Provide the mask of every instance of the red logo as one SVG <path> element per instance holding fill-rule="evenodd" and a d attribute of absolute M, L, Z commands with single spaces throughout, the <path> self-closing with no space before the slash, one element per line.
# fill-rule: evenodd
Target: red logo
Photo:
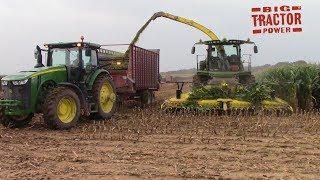
<path fill-rule="evenodd" d="M 253 8 L 251 9 L 252 13 L 252 17 L 254 29 L 253 30 L 253 34 L 259 34 L 264 33 L 262 34 L 270 33 L 268 34 L 277 33 L 285 33 L 298 32 L 302 32 L 302 26 L 301 28 L 302 23 L 301 18 L 301 6 L 292 6 L 282 5 L 284 6 L 264 7 L 259 7 Z"/>

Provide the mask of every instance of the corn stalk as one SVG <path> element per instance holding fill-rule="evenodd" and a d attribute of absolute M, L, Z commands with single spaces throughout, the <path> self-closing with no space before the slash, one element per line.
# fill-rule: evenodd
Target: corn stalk
<path fill-rule="evenodd" d="M 318 65 L 305 65 L 301 66 L 289 66 L 270 69 L 262 73 L 259 77 L 258 81 L 263 83 L 270 84 L 272 88 L 276 91 L 277 96 L 289 102 L 292 106 L 301 110 L 310 110 L 312 106 L 312 101 L 314 105 L 315 104 L 320 103 L 320 78 L 319 80 L 320 66 Z M 320 104 L 312 107 L 315 108 L 320 108 Z"/>

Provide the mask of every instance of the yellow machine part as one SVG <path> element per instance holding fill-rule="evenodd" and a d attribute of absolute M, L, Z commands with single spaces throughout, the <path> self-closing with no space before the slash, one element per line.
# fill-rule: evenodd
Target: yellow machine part
<path fill-rule="evenodd" d="M 198 100 L 194 102 L 201 108 L 226 110 L 224 111 L 235 109 L 255 109 L 256 107 L 251 102 L 238 100 L 234 99 L 218 98 L 219 99 L 209 100 Z M 276 110 L 289 112 L 289 113 L 293 112 L 293 108 L 286 102 L 281 99 L 277 98 L 276 98 L 272 100 L 265 100 L 261 102 L 260 108 L 264 110 L 268 110 L 272 111 Z M 182 94 L 180 99 L 174 98 L 174 97 L 169 99 L 164 102 L 161 106 L 162 109 L 185 109 L 189 106 L 186 105 L 191 101 L 187 100 L 190 95 L 190 93 L 185 93 L 187 94 Z"/>
<path fill-rule="evenodd" d="M 181 94 L 181 98 L 179 99 L 178 99 L 174 97 L 167 100 L 165 100 L 165 102 L 161 105 L 161 109 L 172 108 L 184 108 L 186 103 L 188 102 L 188 98 L 190 94 L 188 93 L 184 93 L 186 94 Z"/>
<path fill-rule="evenodd" d="M 182 23 L 193 27 L 201 31 L 210 37 L 210 39 L 215 40 L 219 40 L 219 39 L 216 34 L 211 31 L 211 30 L 200 24 L 192 20 L 191 20 L 178 16 L 163 12 L 157 12 L 146 22 L 144 26 L 142 26 L 135 37 L 132 41 L 131 44 L 135 44 L 137 41 L 140 35 L 152 20 L 156 20 L 157 18 L 162 17 L 170 19 L 174 21 Z"/>
<path fill-rule="evenodd" d="M 166 18 L 172 20 L 195 28 L 206 34 L 211 40 L 219 40 L 218 36 L 213 32 L 209 29 L 202 25 L 192 20 L 187 19 L 179 16 L 174 15 L 164 12 L 157 12 L 141 27 L 134 38 L 131 42 L 130 44 L 135 44 L 138 40 L 140 36 L 142 33 L 151 22 L 151 21 L 155 20 L 160 17 Z M 130 47 L 129 46 L 125 54 L 128 55 Z M 218 46 L 217 48 L 223 48 L 222 46 Z"/>
<path fill-rule="evenodd" d="M 279 98 L 275 98 L 274 100 L 266 100 L 262 101 L 262 104 L 261 102 L 263 108 L 265 109 L 272 110 L 282 109 L 283 110 L 288 110 L 289 112 L 293 112 L 293 108 L 285 101 Z"/>

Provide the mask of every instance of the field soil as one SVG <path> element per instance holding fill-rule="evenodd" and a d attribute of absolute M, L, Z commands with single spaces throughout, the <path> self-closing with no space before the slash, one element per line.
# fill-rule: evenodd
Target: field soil
<path fill-rule="evenodd" d="M 318 179 L 320 175 L 320 128 L 319 115 L 315 113 L 305 114 L 294 114 L 288 117 L 264 116 L 216 116 L 202 115 L 184 112 L 178 112 L 171 114 L 162 112 L 159 107 L 163 100 L 175 94 L 175 84 L 163 84 L 160 91 L 156 93 L 157 104 L 143 109 L 132 107 L 134 103 L 123 105 L 111 120 L 101 121 L 92 121 L 84 117 L 75 128 L 66 131 L 50 130 L 44 125 L 41 114 L 36 115 L 28 127 L 21 129 L 16 129 L 0 127 L 0 179 L 61 179 L 96 179 L 100 178 L 109 179 L 199 179 L 219 179 L 246 179 L 250 178 L 267 179 Z"/>

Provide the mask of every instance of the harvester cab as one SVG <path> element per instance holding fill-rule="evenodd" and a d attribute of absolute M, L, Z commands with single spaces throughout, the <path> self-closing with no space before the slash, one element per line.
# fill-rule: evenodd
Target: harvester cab
<path fill-rule="evenodd" d="M 98 44 L 83 42 L 83 36 L 80 41 L 76 42 L 45 44 L 42 50 L 38 45 L 35 51 L 35 55 L 37 62 L 35 68 L 2 78 L 1 83 L 3 92 L 3 97 L 0 101 L 0 121 L 4 126 L 19 127 L 27 125 L 31 120 L 35 113 L 43 113 L 44 121 L 49 127 L 56 129 L 68 129 L 74 126 L 82 115 L 93 115 L 97 118 L 104 119 L 110 118 L 115 112 L 117 98 L 114 84 L 108 71 L 98 66 L 97 61 L 98 50 L 101 46 Z M 43 52 L 46 52 L 46 62 L 42 63 Z"/>
<path fill-rule="evenodd" d="M 258 53 L 258 49 L 254 42 L 241 40 L 213 40 L 209 41 L 200 41 L 194 45 L 207 45 L 206 54 L 206 59 L 199 62 L 197 55 L 197 73 L 194 77 L 194 84 L 218 84 L 224 81 L 230 84 L 243 84 L 247 85 L 255 82 L 254 78 L 251 74 L 251 59 L 247 61 L 243 61 L 242 58 L 241 46 L 244 44 L 254 44 L 254 53 Z M 193 46 L 191 53 L 194 54 L 195 52 L 195 46 Z M 246 66 L 243 65 L 246 63 Z"/>

